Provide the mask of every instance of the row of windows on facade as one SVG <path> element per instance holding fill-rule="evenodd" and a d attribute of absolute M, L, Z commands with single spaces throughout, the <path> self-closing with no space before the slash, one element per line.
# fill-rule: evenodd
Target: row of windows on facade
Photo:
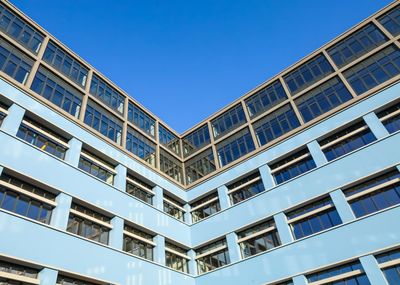
<path fill-rule="evenodd" d="M 358 260 L 354 260 L 343 264 L 329 267 L 329 268 L 306 274 L 305 275 L 308 284 L 345 284 L 366 285 L 370 285 L 371 283 L 360 261 Z M 400 249 L 392 249 L 382 253 L 373 254 L 379 268 L 383 273 L 388 285 L 395 285 L 400 283 Z M 272 285 L 293 285 L 293 281 L 289 280 L 283 282 L 275 283 Z"/>
<path fill-rule="evenodd" d="M 399 74 L 399 52 L 395 46 L 391 45 L 343 72 L 345 78 L 359 95 Z M 296 99 L 295 103 L 302 117 L 303 121 L 307 122 L 351 99 L 351 94 L 339 78 L 335 77 Z M 344 39 L 327 49 L 327 53 L 338 67 L 343 67 L 378 47 L 388 40 L 385 36 L 373 23 L 369 23 Z M 83 94 L 41 66 L 30 89 L 40 94 L 74 116 L 78 116 Z M 253 126 L 255 130 L 258 144 L 262 146 L 301 125 L 291 105 L 287 105 L 257 121 Z M 284 76 L 284 80 L 293 96 L 333 72 L 333 69 L 324 55 L 320 54 Z M 88 69 L 70 56 L 53 42 L 50 41 L 45 51 L 43 59 L 54 68 L 84 87 Z M 254 143 L 247 129 L 217 145 L 219 166 L 227 165 L 255 149 Z M 254 117 L 287 99 L 285 91 L 280 81 L 276 81 L 245 100 L 250 116 Z M 122 122 L 106 111 L 99 108 L 95 112 L 91 106 L 85 114 L 85 123 L 117 143 L 121 145 Z M 33 61 L 20 51 L 12 47 L 3 40 L 5 53 L 2 70 L 20 82 L 25 81 Z M 94 74 L 89 92 L 120 114 L 124 111 L 124 96 L 103 80 Z M 212 120 L 211 124 L 215 138 L 223 135 L 244 124 L 245 120 L 243 107 L 239 104 Z M 183 138 L 183 153 L 186 157 L 198 149 L 210 144 L 210 136 L 206 125 Z M 136 136 L 136 142 L 126 141 L 130 151 L 155 167 L 155 143 L 145 138 Z M 130 102 L 128 108 L 128 119 L 151 136 L 155 137 L 155 120 Z M 185 182 L 189 184 L 214 171 L 216 163 L 204 161 L 204 156 L 197 161 L 192 162 Z M 178 138 L 161 126 L 159 133 L 160 141 L 177 155 L 181 153 Z M 160 166 L 167 164 L 164 168 L 165 173 L 179 182 L 184 182 L 181 165 L 170 159 L 165 159 Z M 379 20 L 393 35 L 397 34 L 395 16 L 400 9 L 396 7 Z M 4 18 L 8 19 L 13 13 L 2 6 Z M 3 30 L 16 39 L 19 38 L 9 31 L 9 20 Z M 39 33 L 33 29 L 28 35 Z M 208 159 L 215 158 L 209 154 Z M 19 21 L 24 21 L 13 15 Z M 194 168 L 200 164 L 201 168 Z"/>
<path fill-rule="evenodd" d="M 326 136 L 318 141 L 327 160 L 330 161 L 357 149 L 372 142 L 377 139 L 363 122 L 359 122 Z M 41 124 L 25 117 L 18 131 L 17 136 L 43 150 L 63 159 L 68 148 L 68 139 L 55 133 Z M 268 165 L 277 185 L 315 168 L 316 164 L 307 148 L 303 148 Z M 231 200 L 231 204 L 235 204 L 251 197 L 265 190 L 259 173 L 255 173 L 228 185 L 228 193 Z M 87 151 L 82 151 L 79 163 L 79 168 L 92 175 L 110 184 L 114 183 L 115 166 Z M 203 199 L 190 204 L 193 223 L 196 222 L 221 210 L 216 192 Z M 128 175 L 126 186 L 126 192 L 151 205 L 154 193 L 152 187 L 139 179 Z M 400 129 L 400 104 L 395 104 L 376 113 L 390 134 Z M 185 209 L 183 208 L 184 204 L 169 197 L 164 203 L 164 211 L 177 219 L 184 220 Z"/>
<path fill-rule="evenodd" d="M 389 169 L 358 182 L 351 183 L 350 186 L 341 188 L 356 218 L 362 217 L 375 212 L 400 204 L 400 172 L 395 169 Z M 0 178 L 0 208 L 48 224 L 50 223 L 51 215 L 55 205 L 55 194 L 11 175 L 3 173 Z M 325 230 L 341 224 L 341 219 L 332 200 L 328 197 L 321 197 L 309 203 L 285 212 L 293 236 L 296 240 Z M 112 228 L 111 223 L 111 217 L 77 204 L 73 202 L 70 212 L 67 231 L 104 244 L 108 244 L 109 233 Z M 238 243 L 244 258 L 269 250 L 281 244 L 278 231 L 272 217 L 245 229 L 236 232 L 238 237 Z M 152 260 L 154 245 L 153 238 L 155 234 L 150 234 L 129 225 L 125 225 L 124 236 L 124 250 L 137 256 Z M 201 274 L 229 263 L 229 255 L 225 240 L 196 249 L 198 269 Z M 211 194 L 192 204 L 192 212 L 194 220 L 201 219 L 220 210 L 216 194 Z M 187 272 L 187 265 L 189 258 L 186 254 L 187 250 L 169 245 L 166 250 L 167 266 Z M 171 214 L 180 218 L 176 211 L 182 208 L 179 202 L 167 196 L 165 200 Z M 253 183 L 260 178 L 253 174 L 245 180 L 233 184 L 234 189 Z M 133 184 L 139 185 L 138 181 Z"/>

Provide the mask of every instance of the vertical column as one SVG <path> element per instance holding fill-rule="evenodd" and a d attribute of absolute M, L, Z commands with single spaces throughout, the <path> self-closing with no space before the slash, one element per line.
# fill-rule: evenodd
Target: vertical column
<path fill-rule="evenodd" d="M 293 236 L 291 232 L 290 228 L 287 222 L 287 218 L 285 214 L 282 212 L 275 215 L 274 214 L 274 219 L 276 227 L 278 231 L 281 242 L 284 244 L 288 243 L 293 242 Z"/>
<path fill-rule="evenodd" d="M 196 255 L 195 251 L 192 249 L 191 248 L 188 252 L 188 256 L 192 259 L 189 260 L 189 274 L 193 275 L 197 275 L 198 274 L 197 270 L 197 266 L 196 259 L 195 260 Z"/>
<path fill-rule="evenodd" d="M 388 285 L 388 284 L 385 277 L 384 276 L 383 272 L 381 271 L 377 262 L 373 255 L 369 255 L 360 258 L 360 261 L 365 272 L 371 284 L 372 285 Z"/>
<path fill-rule="evenodd" d="M 241 260 L 241 255 L 239 246 L 237 240 L 238 242 L 237 234 L 233 232 L 226 235 L 226 239 L 229 253 L 229 258 L 230 256 L 231 263 Z"/>
<path fill-rule="evenodd" d="M 75 138 L 72 138 L 68 143 L 69 147 L 67 151 L 66 152 L 65 158 L 64 160 L 68 163 L 74 166 L 74 167 L 78 167 L 79 163 L 80 155 L 82 148 L 82 142 Z"/>
<path fill-rule="evenodd" d="M 307 278 L 303 275 L 300 275 L 293 277 L 293 284 L 296 285 L 308 285 L 308 283 Z"/>
<path fill-rule="evenodd" d="M 268 165 L 264 165 L 260 167 L 259 166 L 259 171 L 262 181 L 264 185 L 265 189 L 269 189 L 273 187 L 274 187 L 275 184 Z"/>
<path fill-rule="evenodd" d="M 58 228 L 62 230 L 66 230 L 68 224 L 69 214 L 72 202 L 72 197 L 64 193 L 60 193 L 56 198 L 56 200 L 57 206 L 53 209 L 50 224 L 52 226 Z"/>
<path fill-rule="evenodd" d="M 114 186 L 120 190 L 124 192 L 125 192 L 126 188 L 126 181 L 127 173 L 127 169 L 124 165 L 120 164 L 119 163 L 115 169 L 117 173 L 114 178 Z"/>
<path fill-rule="evenodd" d="M 316 140 L 314 140 L 307 144 L 307 146 L 314 161 L 317 167 L 321 166 L 327 163 L 327 160 L 325 156 L 320 147 L 320 146 Z"/>
<path fill-rule="evenodd" d="M 363 117 L 363 118 L 365 122 L 371 130 L 377 139 L 379 139 L 389 135 L 389 133 L 379 119 L 374 112 L 371 112 L 364 116 Z"/>
<path fill-rule="evenodd" d="M 38 284 L 43 285 L 55 285 L 57 282 L 58 271 L 53 269 L 45 268 L 39 272 L 38 277 L 40 283 Z"/>
<path fill-rule="evenodd" d="M 119 250 L 122 250 L 123 246 L 123 236 L 124 224 L 124 220 L 120 217 L 116 216 L 111 220 L 111 224 L 113 227 L 109 234 L 109 246 L 113 247 Z"/>
<path fill-rule="evenodd" d="M 221 210 L 223 210 L 229 207 L 230 207 L 230 203 L 228 194 L 228 190 L 226 186 L 225 185 L 221 185 L 223 186 L 218 187 L 217 192 L 218 190 L 218 194 Z"/>
<path fill-rule="evenodd" d="M 356 218 L 351 208 L 346 199 L 344 194 L 341 189 L 338 189 L 330 193 L 330 196 L 334 204 L 343 223 L 345 223 L 353 220 Z"/>
<path fill-rule="evenodd" d="M 163 189 L 161 187 L 157 186 L 156 185 L 153 189 L 153 191 L 155 194 L 153 198 L 153 203 L 154 207 L 155 207 L 160 210 L 163 211 L 164 207 L 163 206 Z"/>
<path fill-rule="evenodd" d="M 18 131 L 20 125 L 23 119 L 25 113 L 25 109 L 16 104 L 14 104 L 8 109 L 8 113 L 6 117 L 5 117 L 1 126 L 2 129 L 12 135 L 16 135 Z"/>
<path fill-rule="evenodd" d="M 154 249 L 154 261 L 162 265 L 165 265 L 165 239 L 164 237 L 160 235 L 156 235 L 153 240 L 156 244 L 156 245 Z"/>
<path fill-rule="evenodd" d="M 188 203 L 184 205 L 185 212 L 184 215 L 184 221 L 188 224 L 192 224 L 192 219 L 191 210 L 190 212 L 191 208 L 190 206 Z"/>

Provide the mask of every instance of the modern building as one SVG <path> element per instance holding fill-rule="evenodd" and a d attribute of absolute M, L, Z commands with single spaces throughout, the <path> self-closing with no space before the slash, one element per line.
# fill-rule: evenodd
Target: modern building
<path fill-rule="evenodd" d="M 0 284 L 30 284 L 211 285 L 354 284 L 391 285 L 400 284 L 400 4 L 396 1 L 184 133 L 177 133 L 104 76 L 7 1 L 1 0 L 0 5 L 0 186 Z"/>

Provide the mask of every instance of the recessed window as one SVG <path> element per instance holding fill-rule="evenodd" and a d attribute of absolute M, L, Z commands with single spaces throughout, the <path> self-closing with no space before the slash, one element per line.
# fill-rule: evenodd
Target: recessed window
<path fill-rule="evenodd" d="M 376 255 L 375 257 L 379 265 L 379 267 L 383 272 L 386 279 L 389 285 L 395 285 L 400 284 L 400 249 L 395 249 L 387 252 Z"/>
<path fill-rule="evenodd" d="M 400 130 L 400 103 L 391 106 L 377 113 L 378 117 L 389 133 L 393 133 L 399 130 Z"/>
<path fill-rule="evenodd" d="M 196 260 L 199 274 L 205 273 L 209 271 L 213 270 L 226 265 L 230 263 L 230 259 L 227 245 L 225 239 L 200 247 L 202 248 L 195 249 L 196 255 Z"/>
<path fill-rule="evenodd" d="M 186 157 L 197 151 L 199 149 L 210 143 L 210 136 L 207 125 L 203 125 L 203 126 L 199 128 L 182 138 L 183 146 L 183 151 L 184 157 Z"/>
<path fill-rule="evenodd" d="M 180 139 L 174 134 L 166 128 L 160 124 L 159 125 L 159 140 L 161 144 L 165 146 L 179 156 L 181 156 L 181 154 Z"/>
<path fill-rule="evenodd" d="M 213 153 L 211 148 L 201 153 L 196 155 L 192 158 L 186 161 L 185 164 L 186 178 L 186 182 L 188 185 L 202 178 L 215 171 L 216 167 Z"/>
<path fill-rule="evenodd" d="M 238 238 L 238 242 L 240 247 L 243 259 L 259 253 L 264 252 L 280 245 L 281 244 L 279 236 L 277 229 L 273 220 L 269 220 L 256 225 L 246 229 L 237 233 Z"/>
<path fill-rule="evenodd" d="M 286 214 L 290 226 L 295 239 L 299 239 L 330 228 L 343 223 L 340 218 L 334 205 L 330 198 L 324 198 L 324 199 L 308 204 L 290 212 Z"/>
<path fill-rule="evenodd" d="M 361 217 L 395 205 L 400 204 L 400 174 L 396 169 L 366 180 L 348 188 L 343 189 L 345 195 L 356 217 Z"/>
<path fill-rule="evenodd" d="M 82 151 L 81 154 L 78 167 L 84 171 L 90 174 L 107 183 L 112 185 L 114 181 L 114 177 L 116 174 L 115 167 L 102 159 L 87 151 Z"/>
<path fill-rule="evenodd" d="M 275 180 L 276 184 L 280 184 L 284 182 L 300 175 L 310 170 L 315 169 L 316 165 L 312 157 L 307 148 L 296 152 L 269 165 L 270 169 L 271 169 L 271 173 Z"/>
<path fill-rule="evenodd" d="M 321 148 L 325 155 L 328 161 L 335 159 L 344 155 L 350 152 L 358 149 L 376 140 L 375 136 L 364 122 L 353 124 L 353 125 L 328 136 L 328 137 L 319 141 Z"/>
<path fill-rule="evenodd" d="M 246 200 L 255 195 L 264 191 L 265 188 L 263 183 L 259 172 L 244 177 L 237 181 L 227 185 L 228 190 L 228 194 L 230 197 L 232 204 L 236 204 L 242 201 Z"/>
<path fill-rule="evenodd" d="M 149 260 L 153 260 L 153 250 L 156 245 L 153 241 L 154 236 L 139 229 L 132 226 L 124 225 L 124 233 L 123 250 L 136 256 L 138 256 Z"/>
<path fill-rule="evenodd" d="M 192 220 L 193 222 L 197 222 L 220 211 L 221 209 L 217 192 L 213 192 L 215 193 L 209 194 L 205 197 L 200 199 L 200 200 L 193 202 L 190 203 Z"/>
<path fill-rule="evenodd" d="M 101 283 L 94 283 L 86 281 L 81 280 L 79 279 L 66 276 L 59 273 L 57 279 L 57 284 L 64 285 L 97 285 Z"/>
<path fill-rule="evenodd" d="M 190 258 L 187 254 L 187 250 L 181 247 L 169 242 L 165 242 L 166 267 L 167 266 L 173 269 L 183 272 L 188 273 L 188 267 Z"/>
<path fill-rule="evenodd" d="M 0 260 L 0 272 L 7 276 L 0 277 L 0 284 L 8 285 L 8 284 L 12 285 L 16 284 L 17 285 L 24 285 L 29 283 L 24 283 L 20 282 L 21 278 L 27 279 L 33 283 L 31 284 L 39 284 L 38 276 L 40 269 L 33 268 L 23 265 L 17 264 L 13 262 L 4 260 Z"/>
<path fill-rule="evenodd" d="M 153 187 L 139 179 L 133 176 L 128 173 L 127 175 L 126 188 L 126 192 L 131 195 L 132 195 L 146 203 L 151 204 L 152 204 L 152 199 L 155 194 L 152 189 Z"/>
<path fill-rule="evenodd" d="M 184 221 L 184 215 L 186 211 L 184 208 L 184 203 L 177 200 L 178 199 L 173 198 L 169 195 L 167 195 L 164 191 L 163 204 L 163 208 L 164 212 L 175 218 L 179 220 Z"/>
<path fill-rule="evenodd" d="M 160 170 L 164 173 L 178 182 L 183 183 L 183 175 L 182 162 L 165 151 L 161 149 L 160 152 Z"/>

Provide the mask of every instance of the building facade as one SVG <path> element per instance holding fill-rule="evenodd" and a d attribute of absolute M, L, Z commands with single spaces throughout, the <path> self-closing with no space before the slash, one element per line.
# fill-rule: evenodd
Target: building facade
<path fill-rule="evenodd" d="M 400 2 L 396 1 L 184 133 L 178 134 L 109 80 L 7 1 L 0 0 L 0 217 L 0 284 L 30 284 L 211 285 L 354 284 L 391 285 L 400 283 L 400 84 Z"/>

